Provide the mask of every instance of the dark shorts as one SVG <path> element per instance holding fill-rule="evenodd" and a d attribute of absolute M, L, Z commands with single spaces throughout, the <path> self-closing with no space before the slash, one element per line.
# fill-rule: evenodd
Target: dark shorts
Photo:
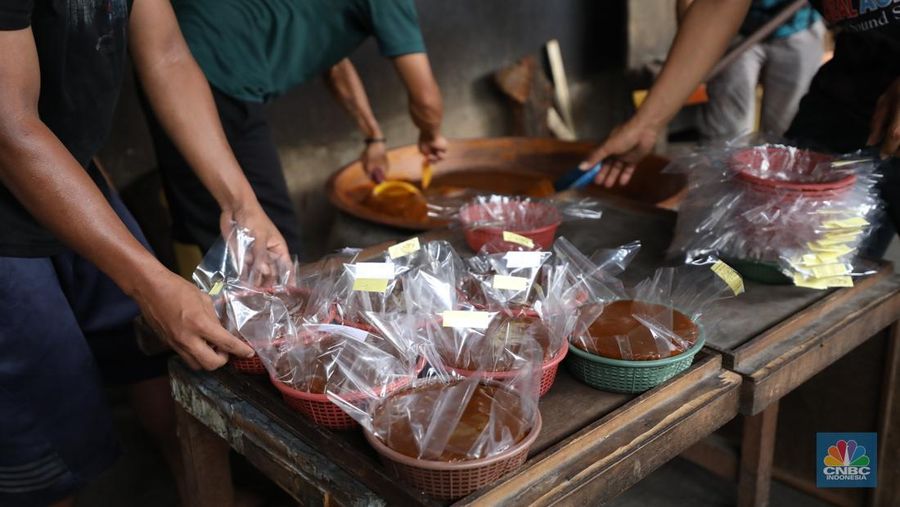
<path fill-rule="evenodd" d="M 147 357 L 139 350 L 135 339 L 134 320 L 139 313 L 138 307 L 92 264 L 69 250 L 53 257 L 33 258 L 0 257 L 0 423 L 0 506 L 25 506 L 44 505 L 69 496 L 112 464 L 120 452 L 105 398 L 104 384 L 129 384 L 166 374 L 165 356 Z M 117 196 L 109 195 L 111 204 L 134 235 L 146 245 L 136 224 Z"/>
<path fill-rule="evenodd" d="M 275 143 L 262 104 L 235 99 L 213 88 L 213 96 L 226 137 L 233 152 L 263 209 L 283 236 L 292 255 L 301 252 L 300 226 L 291 200 Z M 180 242 L 198 245 L 204 253 L 220 238 L 220 209 L 214 198 L 205 187 L 157 122 L 146 100 L 142 100 L 154 146 L 155 154 L 172 220 L 172 236 Z"/>

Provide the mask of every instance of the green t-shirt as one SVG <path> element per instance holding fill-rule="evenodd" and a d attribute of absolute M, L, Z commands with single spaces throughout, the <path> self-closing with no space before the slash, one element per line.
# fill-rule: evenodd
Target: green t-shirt
<path fill-rule="evenodd" d="M 285 93 L 292 87 L 319 75 L 350 54 L 371 35 L 376 38 L 381 52 L 386 58 L 425 51 L 413 0 L 172 0 L 181 29 L 194 56 L 211 84 L 228 95 L 243 100 L 261 102 Z"/>

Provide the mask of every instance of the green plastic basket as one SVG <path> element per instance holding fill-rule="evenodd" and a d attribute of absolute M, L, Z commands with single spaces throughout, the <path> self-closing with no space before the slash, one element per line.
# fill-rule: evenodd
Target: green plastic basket
<path fill-rule="evenodd" d="M 783 285 L 792 283 L 792 280 L 782 273 L 778 265 L 773 263 L 743 259 L 726 259 L 725 262 L 736 270 L 743 278 L 760 283 L 771 285 Z"/>
<path fill-rule="evenodd" d="M 701 326 L 699 338 L 691 348 L 678 355 L 658 360 L 641 360 L 633 361 L 608 358 L 592 354 L 570 344 L 569 347 L 570 353 L 565 361 L 570 371 L 575 377 L 591 387 L 601 390 L 624 393 L 642 393 L 670 379 L 690 367 L 694 357 L 702 348 L 705 342 L 705 334 Z"/>

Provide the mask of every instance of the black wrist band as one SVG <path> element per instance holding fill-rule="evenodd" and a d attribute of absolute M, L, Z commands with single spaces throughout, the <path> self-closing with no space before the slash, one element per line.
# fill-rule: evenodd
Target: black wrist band
<path fill-rule="evenodd" d="M 368 145 L 376 143 L 386 143 L 386 138 L 382 137 L 369 137 L 364 139 L 365 144 Z"/>

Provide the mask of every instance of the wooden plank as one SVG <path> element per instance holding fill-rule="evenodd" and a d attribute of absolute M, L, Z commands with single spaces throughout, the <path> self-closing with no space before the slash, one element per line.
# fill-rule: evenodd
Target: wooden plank
<path fill-rule="evenodd" d="M 880 263 L 878 272 L 856 282 L 853 288 L 832 291 L 826 296 L 788 318 L 731 352 L 726 352 L 724 364 L 729 368 L 735 368 L 752 361 L 760 355 L 765 354 L 777 343 L 794 338 L 798 330 L 828 316 L 845 305 L 851 300 L 893 274 L 893 267 L 891 263 Z"/>
<path fill-rule="evenodd" d="M 882 387 L 882 401 L 878 434 L 879 439 L 878 460 L 878 485 L 871 496 L 872 504 L 877 507 L 900 506 L 900 466 L 896 465 L 900 462 L 900 385 L 900 327 L 900 322 L 894 322 L 890 329 L 887 353 L 885 357 L 886 365 Z"/>
<path fill-rule="evenodd" d="M 687 448 L 732 418 L 736 412 L 739 376 L 722 370 L 719 356 L 705 355 L 694 368 L 660 387 L 650 391 L 530 459 L 523 468 L 492 486 L 461 500 L 458 505 L 548 505 L 563 501 L 567 503 L 582 502 L 601 503 L 614 497 Z"/>
<path fill-rule="evenodd" d="M 364 445 L 358 432 L 356 449 L 337 433 L 314 427 L 292 412 L 278 400 L 260 403 L 230 389 L 221 379 L 238 380 L 238 374 L 226 371 L 210 373 L 189 371 L 176 357 L 170 364 L 173 394 L 178 404 L 226 441 L 253 464 L 262 470 L 297 501 L 336 505 L 383 505 L 387 503 L 405 505 L 433 505 L 432 501 L 397 484 L 395 479 L 384 473 L 372 454 L 358 451 Z M 289 422 L 283 417 L 263 408 L 270 404 L 277 412 L 284 412 Z"/>
<path fill-rule="evenodd" d="M 215 507 L 233 505 L 234 497 L 229 459 L 229 450 L 227 442 L 214 433 L 181 406 L 176 405 L 177 431 L 184 463 L 186 491 L 191 507 Z"/>
<path fill-rule="evenodd" d="M 768 507 L 769 501 L 772 469 L 778 412 L 778 402 L 774 402 L 760 413 L 752 416 L 744 416 L 743 436 L 741 446 L 738 488 L 738 507 Z"/>
<path fill-rule="evenodd" d="M 765 357 L 758 362 L 747 361 L 734 370 L 743 375 L 741 414 L 754 415 L 798 386 L 898 319 L 900 315 L 900 276 L 893 276 L 879 283 L 868 291 L 846 302 L 845 311 L 828 316 L 797 330 L 794 338 L 772 346 Z"/>

